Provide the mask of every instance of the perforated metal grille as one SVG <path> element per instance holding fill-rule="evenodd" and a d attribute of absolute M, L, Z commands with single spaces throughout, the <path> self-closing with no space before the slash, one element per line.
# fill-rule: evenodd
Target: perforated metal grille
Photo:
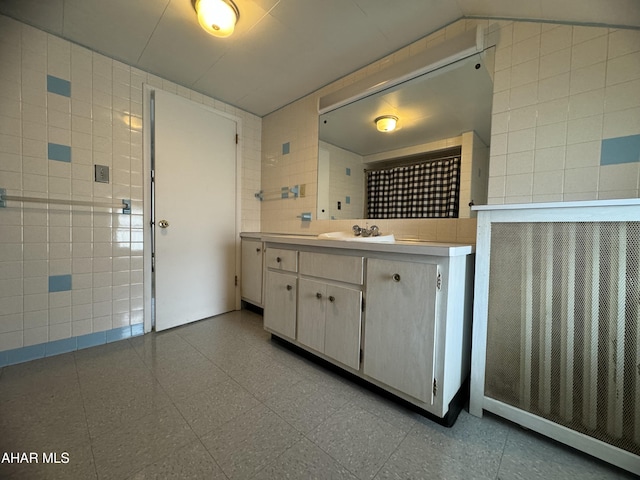
<path fill-rule="evenodd" d="M 638 331 L 640 312 L 640 222 L 596 222 L 588 223 L 492 223 L 485 395 L 588 435 L 633 453 L 640 454 L 640 335 Z"/>

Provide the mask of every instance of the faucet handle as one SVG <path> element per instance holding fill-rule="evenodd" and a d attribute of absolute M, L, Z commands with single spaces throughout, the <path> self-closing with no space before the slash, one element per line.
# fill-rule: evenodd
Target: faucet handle
<path fill-rule="evenodd" d="M 378 236 L 380 235 L 379 228 L 378 226 L 374 225 L 373 224 L 370 228 L 371 236 Z"/>
<path fill-rule="evenodd" d="M 352 228 L 354 235 L 357 236 L 361 235 L 362 231 L 362 228 L 356 224 Z"/>

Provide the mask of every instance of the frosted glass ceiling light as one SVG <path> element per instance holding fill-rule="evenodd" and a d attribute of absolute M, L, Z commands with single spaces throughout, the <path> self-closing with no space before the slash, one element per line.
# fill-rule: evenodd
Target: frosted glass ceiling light
<path fill-rule="evenodd" d="M 395 130 L 398 119 L 398 117 L 391 115 L 383 115 L 375 119 L 375 123 L 378 131 L 383 132 L 390 132 Z"/>
<path fill-rule="evenodd" d="M 206 32 L 214 36 L 221 37 L 228 37 L 233 33 L 235 25 L 239 18 L 239 11 L 233 0 L 192 0 L 195 9 L 197 13 L 199 23 Z"/>

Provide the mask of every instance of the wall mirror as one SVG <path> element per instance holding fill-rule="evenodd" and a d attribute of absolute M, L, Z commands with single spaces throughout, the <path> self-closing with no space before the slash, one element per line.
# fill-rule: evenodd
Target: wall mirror
<path fill-rule="evenodd" d="M 482 188 L 486 199 L 486 180 L 475 180 L 483 176 L 488 177 L 488 148 L 490 141 L 491 109 L 493 98 L 492 65 L 487 50 L 454 62 L 391 87 L 319 115 L 318 196 L 317 219 L 353 219 L 367 218 L 365 209 L 366 201 L 365 169 L 410 162 L 421 156 L 428 160 L 438 156 L 434 151 L 441 150 L 444 156 L 455 153 L 456 139 L 461 139 L 464 132 L 470 133 L 485 150 L 483 161 L 484 171 L 462 172 L 462 182 L 469 181 L 471 185 L 459 185 L 465 191 Z M 378 131 L 374 119 L 386 115 L 397 117 L 397 128 L 390 132 Z"/>

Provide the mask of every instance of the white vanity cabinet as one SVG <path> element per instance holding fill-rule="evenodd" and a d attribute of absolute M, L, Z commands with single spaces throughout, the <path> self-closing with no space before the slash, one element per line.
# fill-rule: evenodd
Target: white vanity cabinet
<path fill-rule="evenodd" d="M 300 272 L 298 302 L 298 325 L 297 340 L 303 345 L 336 361 L 358 371 L 360 360 L 362 305 L 363 257 L 307 252 L 301 251 L 300 256 Z"/>
<path fill-rule="evenodd" d="M 263 263 L 263 243 L 261 239 L 255 238 L 243 237 L 241 243 L 241 299 L 256 306 L 263 307 L 263 284 L 264 280 L 263 275 L 264 270 Z"/>
<path fill-rule="evenodd" d="M 298 286 L 297 269 L 297 251 L 277 248 L 266 248 L 265 254 L 266 258 L 265 264 L 267 269 L 266 274 L 265 305 L 263 319 L 265 328 L 288 339 L 292 340 L 296 339 L 297 297 Z"/>
<path fill-rule="evenodd" d="M 447 417 L 451 405 L 467 378 L 470 368 L 470 343 L 473 279 L 473 246 L 467 245 L 414 243 L 372 244 L 288 236 L 270 236 L 265 239 L 268 268 L 265 289 L 265 328 L 272 333 L 380 387 L 442 419 L 455 418 L 459 409 Z M 295 249 L 298 255 L 295 267 L 281 268 L 285 261 L 280 250 L 280 262 L 274 261 L 279 250 Z M 294 298 L 297 291 L 297 307 Z"/>
<path fill-rule="evenodd" d="M 429 405 L 433 405 L 437 390 L 437 381 L 435 373 L 435 335 L 438 316 L 437 307 L 439 298 L 438 283 L 439 270 L 437 263 L 422 263 L 372 258 L 367 263 L 366 295 L 367 301 L 367 314 L 363 368 L 364 375 L 388 385 Z"/>

